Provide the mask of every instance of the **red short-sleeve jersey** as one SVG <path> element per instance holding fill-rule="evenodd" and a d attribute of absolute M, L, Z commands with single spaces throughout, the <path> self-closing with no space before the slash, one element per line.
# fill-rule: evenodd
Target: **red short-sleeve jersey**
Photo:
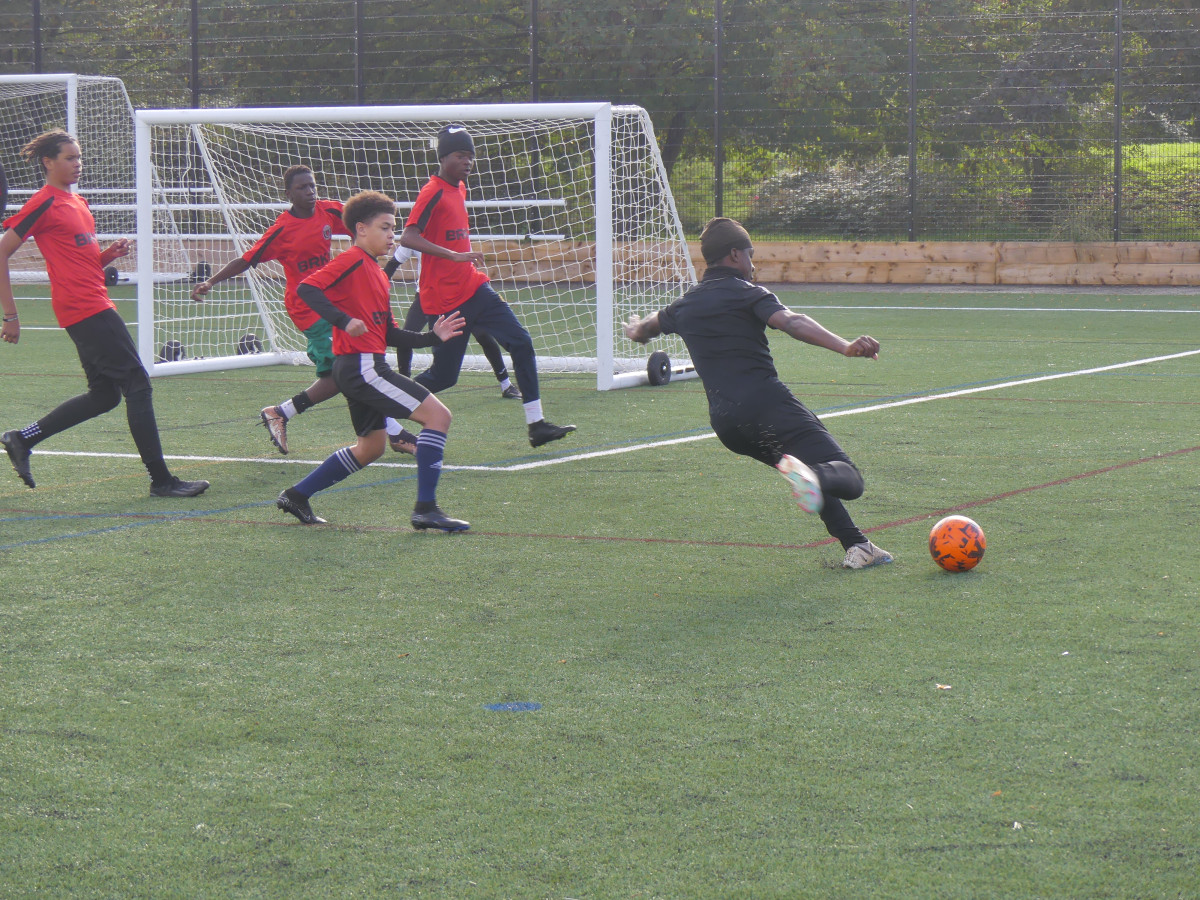
<path fill-rule="evenodd" d="M 334 234 L 349 235 L 341 219 L 343 206 L 339 201 L 317 200 L 313 215 L 306 218 L 299 218 L 288 210 L 280 214 L 275 222 L 241 258 L 253 266 L 272 260 L 278 261 L 284 270 L 286 279 L 284 302 L 286 310 L 297 328 L 304 332 L 320 318 L 297 296 L 296 289 L 303 279 L 329 262 L 331 254 L 331 239 Z"/>
<path fill-rule="evenodd" d="M 100 251 L 95 234 L 95 222 L 86 200 L 75 194 L 47 184 L 34 194 L 19 211 L 4 222 L 4 227 L 13 229 L 23 240 L 33 237 L 44 259 L 51 286 L 52 307 L 59 325 L 66 327 L 105 310 L 115 308 L 107 293 Z"/>
<path fill-rule="evenodd" d="M 461 182 L 456 186 L 434 174 L 419 193 L 405 227 L 417 227 L 423 237 L 436 245 L 459 252 L 471 251 L 469 221 L 465 204 L 467 191 L 465 183 Z M 443 259 L 432 254 L 423 254 L 419 279 L 419 292 L 422 310 L 428 315 L 440 315 L 456 309 L 472 296 L 480 286 L 489 280 L 487 274 L 478 270 L 471 262 L 457 262 Z"/>
<path fill-rule="evenodd" d="M 383 353 L 387 351 L 386 334 L 394 324 L 390 306 L 390 282 L 375 258 L 359 247 L 355 246 L 336 257 L 327 265 L 304 279 L 302 283 L 320 289 L 333 304 L 353 318 L 361 320 L 367 325 L 368 330 L 363 336 L 353 337 L 338 327 L 333 329 L 333 351 L 336 356 L 363 353 Z"/>

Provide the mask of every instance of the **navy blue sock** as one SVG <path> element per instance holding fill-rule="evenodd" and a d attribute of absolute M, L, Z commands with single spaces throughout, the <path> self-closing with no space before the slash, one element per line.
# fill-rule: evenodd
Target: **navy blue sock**
<path fill-rule="evenodd" d="M 350 447 L 339 449 L 301 481 L 293 487 L 296 492 L 308 497 L 337 483 L 362 468 L 353 454 Z"/>
<path fill-rule="evenodd" d="M 417 503 L 427 502 L 431 503 L 436 501 L 436 491 L 441 471 L 447 434 L 425 427 L 417 437 L 416 446 L 417 478 L 418 484 Z"/>

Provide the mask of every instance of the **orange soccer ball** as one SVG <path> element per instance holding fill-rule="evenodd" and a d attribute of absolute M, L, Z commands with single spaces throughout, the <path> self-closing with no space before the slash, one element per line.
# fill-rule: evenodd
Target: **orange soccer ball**
<path fill-rule="evenodd" d="M 967 571 L 975 567 L 983 557 L 986 546 L 986 541 L 983 531 L 976 522 L 966 516 L 952 515 L 939 520 L 933 527 L 929 537 L 929 550 L 935 562 L 945 570 L 953 572 Z"/>

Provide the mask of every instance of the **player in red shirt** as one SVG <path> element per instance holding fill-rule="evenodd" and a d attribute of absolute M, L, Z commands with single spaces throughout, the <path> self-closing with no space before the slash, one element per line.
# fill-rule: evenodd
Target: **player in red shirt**
<path fill-rule="evenodd" d="M 357 194 L 346 202 L 342 219 L 354 238 L 354 246 L 308 277 L 297 287 L 300 298 L 333 327 L 333 379 L 347 400 L 358 443 L 335 452 L 303 480 L 280 493 L 276 505 L 306 524 L 321 524 L 325 521 L 313 513 L 308 499 L 378 459 L 385 449 L 385 417 L 409 418 L 424 426 L 414 443 L 417 466 L 417 502 L 410 521 L 417 530 L 432 528 L 452 532 L 469 530 L 468 522 L 447 516 L 437 505 L 436 496 L 451 413 L 430 391 L 389 367 L 385 354 L 387 347 L 437 346 L 462 334 L 463 318 L 453 313 L 437 317 L 431 332 L 420 333 L 398 329 L 390 309 L 390 283 L 376 260 L 392 248 L 395 226 L 395 202 L 380 192 L 370 191 Z"/>
<path fill-rule="evenodd" d="M 210 487 L 207 481 L 183 481 L 171 474 L 164 459 L 153 407 L 150 380 L 126 327 L 107 294 L 104 266 L 130 252 L 129 240 L 120 239 L 101 252 L 96 239 L 94 220 L 86 201 L 70 191 L 82 173 L 82 155 L 76 139 L 61 129 L 41 134 L 21 150 L 24 157 L 44 170 L 46 184 L 3 224 L 7 229 L 0 240 L 0 306 L 3 310 L 2 339 L 15 345 L 20 339 L 19 318 L 11 285 L 8 261 L 26 239 L 34 238 L 45 261 L 51 287 L 51 305 L 57 320 L 74 342 L 88 383 L 88 391 L 65 402 L 27 428 L 5 432 L 0 438 L 17 474 L 31 489 L 36 486 L 30 470 L 31 448 L 47 438 L 115 408 L 124 395 L 130 432 L 151 478 L 150 494 L 161 497 L 193 497 Z"/>
<path fill-rule="evenodd" d="M 490 285 L 488 275 L 475 266 L 484 264 L 483 254 L 471 248 L 469 221 L 466 209 L 466 179 L 473 169 L 475 156 L 472 138 L 463 126 L 446 126 L 438 132 L 439 170 L 420 191 L 400 239 L 401 246 L 422 253 L 419 289 L 421 307 L 427 315 L 440 315 L 457 310 L 465 320 L 465 333 L 434 348 L 432 365 L 413 380 L 436 393 L 455 384 L 459 376 L 469 333 L 481 330 L 491 335 L 509 352 L 523 401 L 530 443 L 534 448 L 561 438 L 575 430 L 575 425 L 557 426 L 544 419 L 539 390 L 536 358 L 531 337 L 507 304 Z"/>
<path fill-rule="evenodd" d="M 292 206 L 280 214 L 272 225 L 246 253 L 230 262 L 210 278 L 197 284 L 192 293 L 192 300 L 202 301 L 214 286 L 264 262 L 278 261 L 285 273 L 285 308 L 294 325 L 307 338 L 307 355 L 317 368 L 317 379 L 306 389 L 288 400 L 263 408 L 260 415 L 272 441 L 282 454 L 288 454 L 286 423 L 293 417 L 340 393 L 333 379 L 332 327 L 300 299 L 296 289 L 303 279 L 330 261 L 332 235 L 350 235 L 342 221 L 343 206 L 339 201 L 318 199 L 315 177 L 310 166 L 300 164 L 289 167 L 283 174 L 284 194 Z M 387 425 L 394 449 L 412 452 L 414 437 L 407 435 L 408 441 L 402 441 L 399 436 L 405 433 L 393 419 Z"/>

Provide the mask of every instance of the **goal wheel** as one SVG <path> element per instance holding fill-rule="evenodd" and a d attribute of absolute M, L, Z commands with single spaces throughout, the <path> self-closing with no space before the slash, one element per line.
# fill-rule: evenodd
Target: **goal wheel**
<path fill-rule="evenodd" d="M 649 384 L 656 386 L 667 384 L 671 379 L 672 372 L 670 359 L 666 351 L 655 351 L 649 356 L 647 368 Z"/>

